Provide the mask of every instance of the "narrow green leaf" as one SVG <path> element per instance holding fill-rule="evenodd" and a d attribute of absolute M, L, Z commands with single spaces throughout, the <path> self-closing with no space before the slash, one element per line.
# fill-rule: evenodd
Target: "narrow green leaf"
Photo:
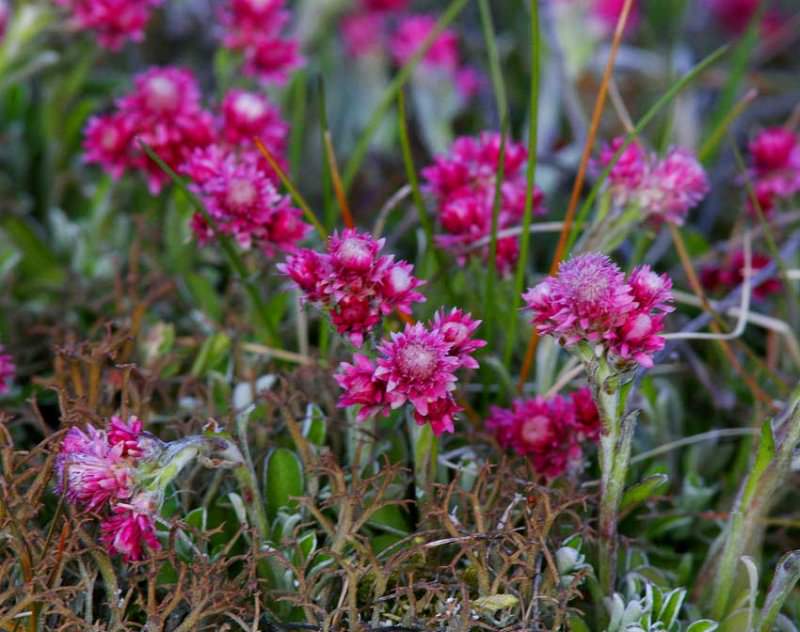
<path fill-rule="evenodd" d="M 411 531 L 411 525 L 407 513 L 398 505 L 386 505 L 373 513 L 367 522 L 371 526 L 393 534 L 403 536 L 408 535 Z"/>
<path fill-rule="evenodd" d="M 793 591 L 795 586 L 800 580 L 800 549 L 788 553 L 782 557 L 778 564 L 769 589 L 758 623 L 758 632 L 771 632 L 785 603 Z"/>
<path fill-rule="evenodd" d="M 327 432 L 326 421 L 326 417 L 320 406 L 314 403 L 309 403 L 306 409 L 306 413 L 302 425 L 302 435 L 312 444 L 321 447 L 325 445 Z"/>
<path fill-rule="evenodd" d="M 264 471 L 264 493 L 268 516 L 273 520 L 281 508 L 292 509 L 297 506 L 297 501 L 290 498 L 302 496 L 304 492 L 304 480 L 301 461 L 293 451 L 285 448 L 277 448 L 267 456 Z"/>
<path fill-rule="evenodd" d="M 647 477 L 643 480 L 627 489 L 624 494 L 620 506 L 620 513 L 625 514 L 647 501 L 652 496 L 661 493 L 666 489 L 669 483 L 669 477 L 665 474 L 659 473 Z"/>

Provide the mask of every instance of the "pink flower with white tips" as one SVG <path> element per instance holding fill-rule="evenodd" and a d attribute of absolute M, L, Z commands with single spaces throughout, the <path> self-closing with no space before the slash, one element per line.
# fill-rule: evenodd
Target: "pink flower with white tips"
<path fill-rule="evenodd" d="M 293 280 L 304 293 L 305 299 L 320 304 L 327 309 L 338 332 L 348 336 L 355 346 L 362 346 L 365 336 L 383 317 L 395 310 L 410 314 L 412 303 L 424 301 L 424 297 L 415 290 L 424 283 L 412 275 L 413 267 L 407 262 L 395 261 L 393 257 L 379 255 L 385 240 L 376 240 L 367 233 L 361 233 L 354 229 L 346 229 L 341 234 L 335 233 L 329 237 L 325 255 L 308 250 L 300 250 L 278 268 Z"/>
<path fill-rule="evenodd" d="M 206 147 L 214 138 L 213 116 L 200 105 L 200 93 L 193 75 L 187 70 L 171 67 L 154 67 L 135 77 L 135 90 L 118 101 L 116 111 L 108 115 L 91 118 L 87 126 L 84 144 L 86 162 L 101 164 L 113 177 L 119 177 L 128 170 L 137 170 L 146 174 L 151 192 L 157 193 L 168 180 L 168 176 L 140 149 L 139 142 L 147 144 L 170 167 L 177 169 L 197 147 Z"/>
<path fill-rule="evenodd" d="M 12 356 L 4 352 L 4 347 L 0 344 L 0 396 L 7 394 L 11 389 L 15 375 L 16 369 Z"/>
<path fill-rule="evenodd" d="M 71 11 L 73 21 L 79 28 L 95 31 L 101 46 L 116 52 L 128 41 L 141 42 L 144 38 L 144 32 L 150 20 L 153 9 L 162 4 L 163 0 L 56 0 L 56 3 Z"/>
<path fill-rule="evenodd" d="M 386 382 L 387 400 L 392 408 L 398 408 L 407 402 L 411 403 L 420 415 L 427 416 L 429 404 L 446 396 L 454 389 L 457 379 L 454 373 L 460 366 L 460 361 L 449 353 L 451 346 L 439 330 L 429 331 L 420 322 L 413 325 L 407 325 L 403 333 L 393 333 L 390 341 L 383 341 L 379 347 L 380 357 L 375 373 L 376 377 Z"/>
<path fill-rule="evenodd" d="M 153 495 L 146 493 L 141 493 L 128 503 L 120 503 L 113 508 L 112 514 L 101 523 L 101 540 L 112 554 L 120 554 L 126 562 L 143 560 L 145 544 L 152 551 L 158 551 L 161 547 L 155 533 L 155 522 L 154 518 L 157 514 L 159 503 Z"/>
<path fill-rule="evenodd" d="M 533 313 L 533 322 L 539 333 L 553 335 L 566 347 L 585 342 L 609 351 L 618 363 L 625 365 L 635 362 L 646 367 L 652 366 L 652 355 L 663 347 L 664 341 L 660 333 L 663 329 L 664 315 L 671 310 L 671 280 L 665 275 L 657 275 L 646 266 L 636 269 L 627 280 L 623 272 L 606 256 L 598 253 L 588 253 L 562 263 L 556 276 L 549 277 L 523 296 Z"/>
<path fill-rule="evenodd" d="M 57 487 L 70 501 L 83 505 L 89 510 L 98 509 L 107 502 L 129 498 L 133 490 L 135 470 L 131 462 L 124 455 L 125 448 L 123 442 L 111 447 L 105 432 L 97 430 L 89 424 L 85 433 L 76 427 L 71 428 L 65 437 L 56 465 Z"/>
<path fill-rule="evenodd" d="M 301 220 L 302 212 L 292 206 L 288 198 L 278 192 L 271 178 L 263 169 L 258 155 L 250 153 L 235 154 L 215 145 L 196 151 L 180 169 L 194 181 L 192 187 L 204 202 L 209 215 L 221 233 L 232 236 L 244 248 L 257 247 L 268 256 L 272 256 L 279 250 L 292 250 L 311 228 Z M 208 243 L 215 234 L 203 215 L 198 213 L 193 218 L 192 227 L 201 243 Z"/>
<path fill-rule="evenodd" d="M 379 358 L 376 362 L 361 354 L 355 355 L 353 364 L 341 363 L 336 379 L 344 391 L 338 403 L 340 407 L 359 405 L 358 419 L 362 420 L 374 414 L 388 415 L 389 411 L 410 403 L 414 409 L 414 419 L 418 425 L 430 424 L 435 435 L 453 431 L 455 415 L 461 410 L 452 395 L 457 379 L 454 372 L 461 368 L 478 368 L 478 364 L 470 354 L 486 344 L 483 340 L 473 340 L 472 336 L 479 323 L 460 310 L 454 309 L 448 314 L 440 311 L 428 328 L 421 324 L 407 325 L 402 333 L 394 333 L 390 340 L 385 340 L 378 346 Z"/>
<path fill-rule="evenodd" d="M 488 242 L 491 230 L 501 139 L 498 133 L 483 132 L 478 138 L 462 137 L 456 140 L 448 154 L 436 156 L 434 164 L 424 169 L 425 188 L 435 199 L 441 225 L 446 234 L 437 236 L 437 243 L 455 255 L 462 266 L 470 254 L 488 259 L 489 244 L 479 249 L 472 248 L 475 242 L 481 240 Z M 498 217 L 498 231 L 521 224 L 524 213 L 527 184 L 525 170 L 528 150 L 519 143 L 507 142 L 505 147 L 504 180 L 501 190 L 501 202 Z M 516 236 L 497 240 L 496 265 L 501 274 L 509 273 L 516 262 L 518 251 Z M 535 187 L 533 194 L 533 211 L 536 216 L 544 213 L 541 191 Z"/>
<path fill-rule="evenodd" d="M 666 221 L 682 226 L 689 211 L 700 203 L 710 191 L 710 185 L 705 171 L 693 154 L 677 147 L 671 151 L 651 169 L 639 195 L 641 205 L 650 219 L 659 222 Z"/>
<path fill-rule="evenodd" d="M 284 154 L 289 127 L 287 123 L 283 120 L 279 111 L 266 97 L 255 93 L 238 90 L 230 90 L 222 101 L 222 125 L 221 134 L 224 140 L 232 145 L 250 145 L 255 137 L 259 139 L 267 146 L 273 156 L 280 156 Z"/>
<path fill-rule="evenodd" d="M 388 414 L 389 408 L 386 398 L 385 383 L 375 377 L 375 363 L 363 354 L 354 354 L 353 364 L 341 363 L 335 379 L 344 392 L 339 401 L 339 407 L 354 406 L 361 406 L 356 418 L 361 422 L 376 413 Z"/>

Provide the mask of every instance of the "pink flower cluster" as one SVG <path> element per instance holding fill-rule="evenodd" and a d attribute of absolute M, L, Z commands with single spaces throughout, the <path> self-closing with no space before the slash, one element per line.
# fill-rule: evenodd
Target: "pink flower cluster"
<path fill-rule="evenodd" d="M 684 222 L 688 212 L 702 201 L 711 188 L 705 171 L 693 153 L 681 148 L 672 148 L 663 159 L 647 152 L 639 143 L 633 142 L 625 148 L 609 174 L 608 183 L 614 200 L 618 205 L 637 204 L 648 219 L 656 223 L 671 222 L 680 225 Z M 613 158 L 624 144 L 624 138 L 616 138 L 602 149 L 598 160 L 595 164 L 595 170 L 599 171 L 610 165 Z"/>
<path fill-rule="evenodd" d="M 740 34 L 744 32 L 759 7 L 761 0 L 709 0 L 708 3 L 715 19 L 728 31 L 735 34 Z M 763 35 L 769 37 L 781 28 L 785 22 L 783 15 L 776 9 L 768 9 L 761 25 Z"/>
<path fill-rule="evenodd" d="M 397 65 L 405 65 L 422 46 L 437 24 L 437 18 L 428 14 L 415 14 L 395 15 L 407 8 L 408 1 L 386 0 L 364 0 L 359 9 L 345 16 L 341 25 L 343 39 L 346 51 L 351 57 L 358 58 L 388 51 Z M 474 68 L 463 64 L 459 47 L 460 37 L 453 29 L 444 29 L 434 40 L 420 62 L 421 67 L 433 71 L 443 72 L 453 80 L 460 94 L 465 98 L 473 97 L 481 87 L 480 75 Z"/>
<path fill-rule="evenodd" d="M 118 417 L 111 417 L 108 431 L 99 430 L 88 424 L 85 432 L 76 427 L 70 428 L 63 441 L 56 463 L 57 489 L 71 502 L 89 511 L 101 512 L 104 517 L 101 523 L 102 540 L 111 552 L 123 555 L 126 560 L 140 560 L 143 556 L 143 544 L 156 551 L 161 547 L 155 535 L 155 520 L 158 510 L 158 503 L 153 495 L 138 489 L 137 468 L 142 461 L 154 458 L 161 450 L 160 441 L 144 433 L 142 421 L 131 416 L 127 422 Z"/>
<path fill-rule="evenodd" d="M 174 67 L 153 67 L 134 78 L 134 91 L 118 100 L 116 110 L 110 114 L 92 117 L 87 124 L 84 144 L 86 161 L 99 164 L 114 177 L 119 177 L 128 170 L 137 170 L 146 174 L 151 192 L 158 193 L 169 177 L 139 147 L 138 142 L 147 143 L 172 169 L 177 169 L 189 156 L 195 148 L 208 146 L 215 138 L 214 117 L 201 105 L 199 88 L 191 71 Z"/>
<path fill-rule="evenodd" d="M 231 236 L 244 248 L 258 247 L 268 256 L 273 256 L 279 251 L 292 251 L 312 228 L 302 220 L 302 211 L 294 207 L 287 196 L 280 194 L 269 172 L 265 170 L 262 158 L 253 152 L 234 152 L 217 145 L 212 145 L 206 148 L 196 150 L 185 164 L 181 167 L 181 171 L 193 180 L 191 187 L 202 199 L 209 216 L 220 233 Z M 208 243 L 215 237 L 215 232 L 202 213 L 195 213 L 192 220 L 192 228 L 199 241 L 204 244 Z"/>
<path fill-rule="evenodd" d="M 762 131 L 748 144 L 751 160 L 751 176 L 754 181 L 754 191 L 761 211 L 770 215 L 778 200 L 787 200 L 800 192 L 800 136 L 792 130 L 782 127 L 773 127 Z M 748 208 L 753 215 L 757 215 L 752 200 L 748 199 Z"/>
<path fill-rule="evenodd" d="M 277 267 L 292 279 L 302 291 L 306 300 L 319 304 L 328 310 L 332 321 L 338 332 L 348 336 L 355 346 L 361 346 L 367 333 L 386 315 L 396 310 L 406 314 L 411 314 L 411 303 L 426 300 L 416 289 L 424 283 L 412 274 L 414 266 L 404 261 L 396 261 L 392 255 L 379 255 L 385 240 L 376 240 L 371 235 L 348 228 L 341 233 L 334 233 L 327 241 L 327 252 L 323 254 L 309 249 L 300 250 Z"/>
<path fill-rule="evenodd" d="M 486 424 L 487 429 L 494 434 L 501 446 L 529 458 L 537 472 L 549 478 L 554 478 L 564 473 L 573 464 L 581 461 L 582 453 L 581 442 L 597 442 L 602 431 L 602 423 L 588 387 L 571 393 L 570 397 L 558 396 L 547 398 L 542 396 L 514 401 L 510 409 L 493 406 Z"/>
<path fill-rule="evenodd" d="M 583 342 L 602 347 L 610 353 L 618 364 L 627 365 L 635 362 L 645 367 L 653 366 L 652 355 L 664 347 L 664 339 L 659 335 L 663 328 L 665 314 L 672 311 L 671 281 L 667 275 L 659 275 L 646 266 L 637 267 L 626 279 L 624 274 L 607 256 L 597 253 L 588 253 L 562 263 L 556 276 L 547 278 L 523 296 L 533 313 L 533 323 L 540 334 L 556 336 L 562 345 L 571 346 Z"/>
<path fill-rule="evenodd" d="M 224 29 L 223 44 L 230 49 L 240 52 L 244 55 L 245 63 L 244 70 L 247 75 L 255 77 L 265 82 L 283 84 L 291 72 L 303 64 L 303 60 L 299 51 L 299 44 L 296 40 L 284 36 L 283 32 L 291 16 L 286 9 L 284 0 L 227 0 L 221 15 L 221 19 Z"/>
<path fill-rule="evenodd" d="M 497 173 L 500 163 L 501 136 L 497 133 L 485 132 L 477 137 L 461 137 L 456 140 L 448 154 L 435 157 L 434 164 L 424 169 L 425 188 L 435 199 L 439 222 L 445 233 L 437 238 L 437 243 L 454 254 L 462 266 L 469 254 L 477 254 L 487 261 L 489 253 L 488 239 L 491 232 Z M 501 190 L 501 201 L 498 219 L 498 232 L 521 224 L 524 213 L 527 182 L 525 171 L 528 150 L 520 143 L 505 142 L 504 179 Z M 496 267 L 504 275 L 512 270 L 518 256 L 518 237 L 512 236 L 497 239 Z M 542 192 L 536 187 L 533 193 L 533 211 L 536 216 L 545 213 Z M 474 250 L 473 245 L 481 239 L 487 244 Z"/>
<path fill-rule="evenodd" d="M 0 396 L 7 394 L 10 390 L 15 376 L 16 368 L 12 356 L 4 352 L 4 347 L 0 344 Z"/>
<path fill-rule="evenodd" d="M 118 50 L 129 40 L 139 42 L 143 40 L 144 33 L 154 8 L 162 4 L 163 0 L 55 0 L 57 4 L 65 7 L 71 12 L 73 21 L 79 28 L 91 30 L 97 33 L 98 40 L 103 47 L 114 51 Z"/>
<path fill-rule="evenodd" d="M 362 354 L 356 354 L 352 364 L 342 363 L 335 378 L 344 391 L 339 401 L 339 407 L 360 406 L 357 418 L 363 420 L 374 414 L 388 415 L 389 411 L 410 403 L 414 410 L 416 424 L 430 423 L 433 431 L 437 436 L 454 430 L 454 416 L 461 410 L 452 395 L 457 379 L 455 372 L 461 368 L 479 368 L 472 354 L 487 343 L 472 337 L 480 322 L 457 308 L 448 313 L 439 311 L 428 326 L 419 323 L 406 325 L 404 332 L 392 334 L 391 339 L 382 341 L 378 347 L 379 357 L 376 361 Z"/>
<path fill-rule="evenodd" d="M 704 287 L 711 292 L 725 290 L 732 290 L 739 286 L 744 280 L 745 256 L 744 251 L 738 249 L 721 265 L 707 266 L 701 270 L 701 280 Z M 778 277 L 771 277 L 764 281 L 752 290 L 753 297 L 757 299 L 762 300 L 782 290 L 782 283 Z M 753 275 L 769 265 L 773 260 L 767 255 L 756 252 L 752 254 L 751 265 Z"/>

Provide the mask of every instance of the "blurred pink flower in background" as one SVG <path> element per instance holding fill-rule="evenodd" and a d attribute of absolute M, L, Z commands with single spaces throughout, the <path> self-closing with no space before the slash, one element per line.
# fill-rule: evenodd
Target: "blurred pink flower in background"
<path fill-rule="evenodd" d="M 456 140 L 447 154 L 435 156 L 433 165 L 423 169 L 424 187 L 435 199 L 439 220 L 445 234 L 437 237 L 437 243 L 454 254 L 462 265 L 468 256 L 467 251 L 475 242 L 490 237 L 501 140 L 499 133 L 485 132 L 477 137 L 461 137 Z M 498 226 L 499 231 L 521 224 L 524 213 L 527 183 L 525 170 L 527 151 L 524 145 L 509 140 L 505 147 L 504 172 Z M 504 275 L 510 272 L 518 257 L 518 237 L 506 237 L 498 240 L 496 262 L 498 270 Z M 545 214 L 542 192 L 536 187 L 533 193 L 533 215 Z M 487 260 L 489 252 L 488 246 L 470 252 Z"/>
<path fill-rule="evenodd" d="M 710 292 L 723 291 L 732 291 L 744 282 L 745 255 L 742 250 L 738 250 L 724 260 L 722 264 L 706 266 L 701 271 L 701 280 L 704 287 Z M 779 277 L 775 276 L 767 279 L 753 289 L 752 294 L 755 299 L 762 300 L 782 290 L 782 284 Z M 772 262 L 772 258 L 762 253 L 754 252 L 752 255 L 751 264 L 753 276 Z"/>
<path fill-rule="evenodd" d="M 7 29 L 10 18 L 10 8 L 7 0 L 0 0 L 0 39 L 3 38 Z"/>
<path fill-rule="evenodd" d="M 707 0 L 713 16 L 723 28 L 734 34 L 741 34 L 746 30 L 751 20 L 759 8 L 762 0 Z M 769 0 L 765 0 L 768 7 L 764 15 L 761 26 L 762 34 L 768 37 L 774 34 L 781 29 L 785 21 L 779 10 L 770 7 L 773 3 Z"/>
<path fill-rule="evenodd" d="M 406 64 L 422 46 L 424 42 L 433 31 L 438 20 L 432 15 L 408 15 L 401 20 L 391 39 L 391 50 L 393 57 L 398 65 Z M 445 29 L 437 35 L 432 44 L 423 57 L 422 62 L 425 65 L 455 72 L 460 65 L 459 42 L 458 34 L 450 29 Z"/>
<path fill-rule="evenodd" d="M 380 54 L 385 50 L 386 26 L 384 15 L 376 13 L 353 13 L 343 17 L 340 24 L 341 31 L 346 53 L 353 58 L 359 58 L 374 54 Z"/>
<path fill-rule="evenodd" d="M 753 181 L 753 189 L 762 212 L 769 215 L 778 200 L 788 200 L 800 191 L 800 138 L 796 132 L 783 127 L 772 127 L 759 132 L 749 143 L 749 148 L 751 163 L 750 176 Z M 757 215 L 750 194 L 747 198 L 748 208 L 753 215 Z"/>
<path fill-rule="evenodd" d="M 96 32 L 101 45 L 111 50 L 117 51 L 128 41 L 141 42 L 144 37 L 144 32 L 150 20 L 153 9 L 163 3 L 163 0 L 55 0 L 56 3 L 68 9 L 72 14 L 72 19 L 79 28 L 92 30 Z"/>
<path fill-rule="evenodd" d="M 16 368 L 11 355 L 4 352 L 4 347 L 0 344 L 0 396 L 7 394 L 11 389 L 16 372 Z"/>
<path fill-rule="evenodd" d="M 282 157 L 285 152 L 289 129 L 289 125 L 284 121 L 277 106 L 273 105 L 265 96 L 252 92 L 240 90 L 231 90 L 225 96 L 222 103 L 221 137 L 224 141 L 233 145 L 252 146 L 253 138 L 259 138 L 267 147 L 273 156 Z"/>
<path fill-rule="evenodd" d="M 549 478 L 554 478 L 562 474 L 571 466 L 580 462 L 582 455 L 581 443 L 587 441 L 597 442 L 602 431 L 602 424 L 588 388 L 583 388 L 567 397 L 557 395 L 549 398 L 539 396 L 535 398 L 514 400 L 510 409 L 492 406 L 486 424 L 487 430 L 493 433 L 502 447 L 512 449 L 518 454 L 528 457 L 537 472 Z"/>

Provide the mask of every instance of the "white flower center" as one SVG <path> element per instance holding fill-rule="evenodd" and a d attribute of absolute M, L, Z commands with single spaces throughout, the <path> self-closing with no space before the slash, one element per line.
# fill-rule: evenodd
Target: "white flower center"
<path fill-rule="evenodd" d="M 231 182 L 227 197 L 228 201 L 232 206 L 239 207 L 244 207 L 252 205 L 255 201 L 256 197 L 256 191 L 254 186 L 247 180 L 235 180 Z"/>
<path fill-rule="evenodd" d="M 147 102 L 148 106 L 157 111 L 161 111 L 173 109 L 177 105 L 178 95 L 178 89 L 174 82 L 165 77 L 155 77 L 150 79 L 147 85 Z"/>
<path fill-rule="evenodd" d="M 255 121 L 265 113 L 265 107 L 263 102 L 260 98 L 252 94 L 247 93 L 237 96 L 235 103 L 235 109 L 238 114 L 250 121 Z"/>
<path fill-rule="evenodd" d="M 401 370 L 407 377 L 421 380 L 429 378 L 433 373 L 436 367 L 436 354 L 430 349 L 420 344 L 410 344 L 402 349 L 399 354 L 399 366 Z"/>

